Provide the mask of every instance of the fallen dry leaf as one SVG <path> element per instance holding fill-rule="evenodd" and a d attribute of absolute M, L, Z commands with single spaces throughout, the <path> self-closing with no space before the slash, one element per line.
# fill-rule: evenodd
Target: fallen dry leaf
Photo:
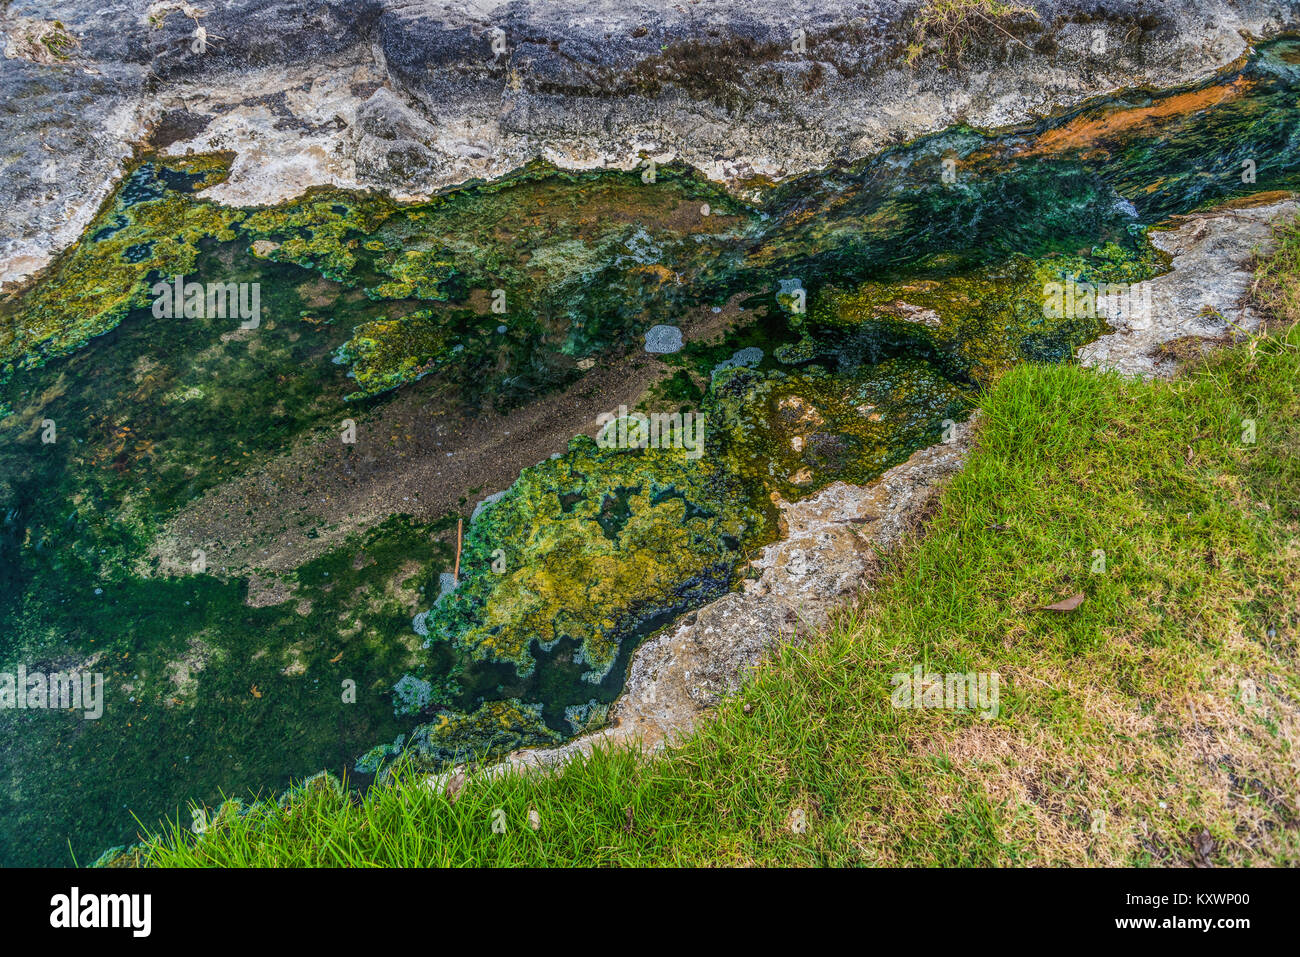
<path fill-rule="evenodd" d="M 1050 605 L 1043 606 L 1037 610 L 1064 612 L 1072 611 L 1078 607 L 1084 600 L 1085 596 L 1082 592 Z"/>
<path fill-rule="evenodd" d="M 465 783 L 465 777 L 464 773 L 455 773 L 447 782 L 444 789 L 444 794 L 450 803 L 454 804 L 459 794 Z"/>
<path fill-rule="evenodd" d="M 1193 852 L 1193 866 L 1199 868 L 1208 868 L 1213 867 L 1210 857 L 1215 848 L 1215 844 L 1208 830 L 1202 829 L 1199 833 L 1194 835 L 1192 840 Z"/>

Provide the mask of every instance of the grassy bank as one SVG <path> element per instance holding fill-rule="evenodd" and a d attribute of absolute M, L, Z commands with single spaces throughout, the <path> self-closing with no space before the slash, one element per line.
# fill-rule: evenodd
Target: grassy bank
<path fill-rule="evenodd" d="M 780 651 L 690 739 L 655 761 L 624 751 L 599 752 L 553 773 L 472 779 L 451 800 L 410 781 L 406 787 L 374 789 L 360 803 L 324 783 L 219 825 L 198 842 L 181 830 L 132 855 L 136 862 L 160 865 L 863 864 L 900 865 L 1299 864 L 1300 600 L 1300 232 L 1296 228 L 1260 272 L 1259 295 L 1276 318 L 1272 332 L 1199 361 L 1172 382 L 1143 383 L 1069 366 L 1019 365 L 985 395 L 976 451 L 945 492 L 925 536 L 886 558 L 880 577 L 824 634 Z M 998 716 L 989 721 L 972 711 L 891 707 L 892 674 L 997 672 Z M 1084 600 L 1070 612 L 1039 609 L 1078 593 Z"/>

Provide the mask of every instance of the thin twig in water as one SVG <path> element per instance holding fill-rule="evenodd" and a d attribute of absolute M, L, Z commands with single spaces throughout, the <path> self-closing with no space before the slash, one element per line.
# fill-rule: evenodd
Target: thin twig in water
<path fill-rule="evenodd" d="M 458 584 L 459 569 L 462 547 L 463 518 L 458 518 L 457 541 L 457 546 L 453 579 L 454 584 Z"/>

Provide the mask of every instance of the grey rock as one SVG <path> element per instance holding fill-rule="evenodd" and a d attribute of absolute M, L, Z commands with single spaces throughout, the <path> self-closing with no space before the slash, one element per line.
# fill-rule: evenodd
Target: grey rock
<path fill-rule="evenodd" d="M 730 358 L 719 363 L 712 369 L 714 373 L 734 368 L 754 368 L 760 364 L 765 353 L 760 347 L 746 347 L 735 352 Z"/>
<path fill-rule="evenodd" d="M 499 501 L 506 495 L 509 490 L 507 489 L 492 494 L 486 497 L 476 505 L 472 512 L 469 522 L 472 524 L 484 510 Z"/>
<path fill-rule="evenodd" d="M 357 112 L 354 129 L 356 136 L 355 155 L 356 171 L 359 179 L 386 183 L 391 187 L 407 192 L 420 189 L 434 174 L 441 160 L 439 155 L 426 144 L 436 141 L 437 132 L 432 124 L 387 88 L 378 88 Z"/>
<path fill-rule="evenodd" d="M 1274 224 L 1300 214 L 1300 204 L 1288 200 L 1259 206 L 1228 205 L 1179 217 L 1175 228 L 1151 232 L 1153 245 L 1172 256 L 1170 271 L 1149 281 L 1149 295 L 1140 296 L 1142 307 L 1134 309 L 1127 300 L 1097 305 L 1113 331 L 1081 347 L 1078 363 L 1145 377 L 1170 375 L 1177 363 L 1159 350 L 1161 346 L 1181 339 L 1198 350 L 1202 343 L 1225 342 L 1248 334 L 1259 328 L 1260 318 L 1249 299 L 1256 255 L 1266 255 L 1275 246 Z"/>
<path fill-rule="evenodd" d="M 0 284 L 29 278 L 81 234 L 139 143 L 174 151 L 232 149 L 238 154 L 230 179 L 207 193 L 215 201 L 254 204 L 281 201 L 320 183 L 386 190 L 401 198 L 417 198 L 470 178 L 498 176 L 539 155 L 567 168 L 634 167 L 645 157 L 685 160 L 720 182 L 737 183 L 755 174 L 779 178 L 872 152 L 893 143 L 961 121 L 988 128 L 1023 121 L 1122 85 L 1167 86 L 1206 75 L 1244 52 L 1246 35 L 1267 36 L 1300 26 L 1300 5 L 1279 0 L 1194 0 L 1176 5 L 1134 0 L 1034 0 L 1040 21 L 1013 23 L 1016 40 L 992 31 L 971 48 L 961 69 L 905 66 L 901 58 L 918 0 L 717 0 L 703 7 L 624 0 L 482 0 L 466 5 L 420 0 L 242 0 L 190 6 L 180 0 L 13 0 L 0 6 L 3 153 L 0 157 Z M 32 30 L 58 18 L 78 45 L 57 63 L 28 41 Z M 1095 29 L 1108 35 L 1105 55 L 1091 52 Z M 795 30 L 806 31 L 806 51 L 793 50 Z"/>

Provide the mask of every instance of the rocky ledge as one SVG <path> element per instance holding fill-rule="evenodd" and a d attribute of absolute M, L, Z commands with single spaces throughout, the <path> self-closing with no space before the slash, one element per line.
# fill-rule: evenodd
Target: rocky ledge
<path fill-rule="evenodd" d="M 1198 78 L 1244 54 L 1251 39 L 1300 26 L 1300 5 L 1282 0 L 1022 0 L 1023 11 L 976 26 L 960 49 L 937 33 L 923 37 L 916 17 L 925 0 L 685 0 L 667 5 L 636 0 L 469 0 L 241 0 L 193 4 L 179 0 L 9 0 L 0 4 L 0 76 L 6 145 L 0 182 L 0 284 L 27 280 L 80 235 L 134 150 L 146 145 L 177 152 L 230 149 L 238 154 L 232 176 L 209 195 L 232 204 L 269 204 L 321 183 L 383 190 L 400 197 L 422 197 L 472 177 L 495 177 L 539 155 L 565 167 L 621 166 L 679 158 L 738 188 L 795 174 L 957 123 L 988 127 L 1016 123 L 1124 85 L 1168 86 Z"/>

